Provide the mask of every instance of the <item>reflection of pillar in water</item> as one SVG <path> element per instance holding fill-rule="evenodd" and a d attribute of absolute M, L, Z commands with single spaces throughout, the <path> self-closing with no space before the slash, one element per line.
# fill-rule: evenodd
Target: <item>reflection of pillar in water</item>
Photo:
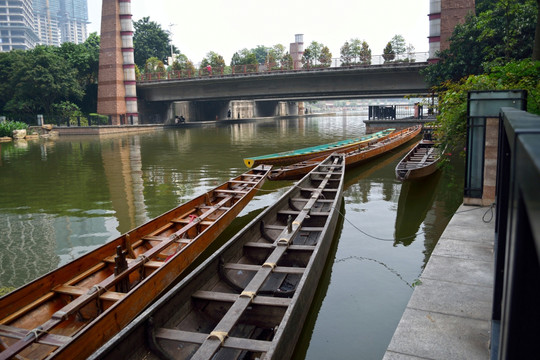
<path fill-rule="evenodd" d="M 114 139 L 109 142 L 103 143 L 102 152 L 102 156 L 105 174 L 109 185 L 109 189 L 112 205 L 119 223 L 118 232 L 123 233 L 143 223 L 147 220 L 144 201 L 140 146 L 138 137 L 132 137 L 130 138 Z"/>

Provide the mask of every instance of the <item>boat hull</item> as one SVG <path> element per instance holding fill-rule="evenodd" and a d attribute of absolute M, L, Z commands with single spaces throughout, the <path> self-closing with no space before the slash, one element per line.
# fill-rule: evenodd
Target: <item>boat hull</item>
<path fill-rule="evenodd" d="M 345 154 L 345 159 L 347 168 L 351 168 L 382 155 L 387 152 L 394 149 L 411 140 L 419 134 L 421 130 L 421 125 L 394 132 L 365 147 L 358 149 L 357 147 L 349 149 L 345 151 L 339 152 Z M 274 168 L 267 177 L 271 180 L 287 180 L 298 179 L 306 174 L 318 165 L 325 157 L 317 157 L 317 158 L 280 168 Z"/>
<path fill-rule="evenodd" d="M 312 301 L 332 243 L 342 201 L 344 160 L 342 159 L 341 173 L 333 173 L 334 188 L 325 190 L 323 196 L 310 190 L 308 181 L 301 181 L 287 192 L 271 207 L 265 210 L 202 264 L 91 357 L 95 359 L 137 358 L 152 359 L 171 357 L 185 359 L 192 358 L 236 358 L 240 351 L 250 351 L 253 356 L 262 359 L 281 359 L 291 357 Z M 277 225 L 287 213 L 296 214 L 295 220 L 286 220 L 291 225 Z M 299 203 L 306 203 L 305 207 L 294 210 Z M 294 282 L 294 290 L 286 287 Z M 307 210 L 310 203 L 317 205 Z M 285 273 L 285 280 L 278 280 Z M 232 329 L 225 330 L 229 324 Z M 258 270 L 249 270 L 255 266 Z M 265 239 L 268 235 L 272 240 Z"/>
<path fill-rule="evenodd" d="M 366 135 L 356 139 L 351 139 L 329 144 L 279 153 L 257 157 L 245 158 L 244 162 L 247 167 L 257 166 L 262 164 L 266 165 L 283 166 L 292 164 L 320 157 L 325 158 L 329 155 L 335 152 L 344 152 L 350 149 L 354 149 L 374 141 L 377 141 L 386 137 L 392 133 L 395 129 L 387 129 L 382 131 Z"/>
<path fill-rule="evenodd" d="M 438 149 L 434 148 L 434 142 L 427 140 L 421 140 L 398 164 L 395 169 L 396 178 L 400 180 L 409 180 L 418 179 L 433 174 L 438 169 L 438 165 L 440 161 L 440 154 Z"/>
<path fill-rule="evenodd" d="M 87 254 L 7 295 L 0 299 L 0 337 L 2 345 L 1 359 L 12 357 L 16 354 L 33 359 L 40 359 L 50 356 L 61 359 L 85 358 L 102 345 L 131 321 L 139 313 L 174 282 L 177 278 L 235 218 L 253 197 L 264 181 L 269 170 L 253 169 L 170 211 L 152 220 Z M 131 248 L 133 256 L 126 258 L 128 268 L 117 275 L 106 271 L 110 265 L 108 259 L 118 251 L 118 247 L 124 249 Z M 13 330 L 29 332 L 39 326 L 44 330 L 37 332 L 35 338 L 17 337 Z M 181 223 L 179 232 L 183 234 L 181 238 L 167 230 L 173 222 Z M 117 286 L 122 282 L 130 284 L 126 292 L 119 292 Z M 164 245 L 166 240 L 178 245 L 173 252 Z M 160 231 L 166 231 L 162 237 L 150 235 L 152 240 L 142 240 L 151 234 L 161 234 Z M 198 220 L 194 213 L 197 208 L 204 209 Z M 216 198 L 217 205 L 209 206 L 210 198 Z M 235 192 L 229 189 L 239 186 L 244 190 Z M 220 204 L 231 205 L 222 211 Z M 148 247 L 150 242 L 157 243 L 155 247 Z M 184 235 L 195 237 L 187 240 Z M 157 258 L 168 256 L 158 262 Z M 188 220 L 186 214 L 192 214 Z"/>

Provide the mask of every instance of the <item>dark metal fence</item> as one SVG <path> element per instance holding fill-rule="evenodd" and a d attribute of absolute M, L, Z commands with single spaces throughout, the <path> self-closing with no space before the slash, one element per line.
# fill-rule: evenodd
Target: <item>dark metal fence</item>
<path fill-rule="evenodd" d="M 540 192 L 538 188 L 540 184 L 540 117 L 520 110 L 503 107 L 500 114 L 500 124 L 497 177 L 497 190 L 495 236 L 495 280 L 492 325 L 491 359 L 527 359 L 537 352 L 537 342 L 540 336 Z"/>
<path fill-rule="evenodd" d="M 368 109 L 368 120 L 376 120 L 393 119 L 391 120 L 410 118 L 419 119 L 423 119 L 425 115 L 424 110 L 424 106 L 421 104 L 400 104 L 396 105 L 370 105 Z"/>

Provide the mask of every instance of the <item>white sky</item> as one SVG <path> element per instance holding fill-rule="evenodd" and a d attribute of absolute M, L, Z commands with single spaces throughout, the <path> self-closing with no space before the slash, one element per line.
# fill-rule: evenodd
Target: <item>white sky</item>
<path fill-rule="evenodd" d="M 195 64 L 200 62 L 210 50 L 223 56 L 228 65 L 233 54 L 244 48 L 252 49 L 259 45 L 270 47 L 281 43 L 289 52 L 289 44 L 295 41 L 294 34 L 304 34 L 304 49 L 314 40 L 328 46 L 334 58 L 339 58 L 342 44 L 352 38 L 358 38 L 368 43 L 374 55 L 382 54 L 385 46 L 395 34 L 401 34 L 405 39 L 407 44 L 412 44 L 417 52 L 427 52 L 429 47 L 428 41 L 429 29 L 428 17 L 429 7 L 429 0 L 333 0 L 321 1 L 277 0 L 271 1 L 207 0 L 203 1 L 155 0 L 132 0 L 133 21 L 136 21 L 146 16 L 172 32 L 172 43 Z M 89 0 L 89 32 L 100 32 L 101 0 Z"/>

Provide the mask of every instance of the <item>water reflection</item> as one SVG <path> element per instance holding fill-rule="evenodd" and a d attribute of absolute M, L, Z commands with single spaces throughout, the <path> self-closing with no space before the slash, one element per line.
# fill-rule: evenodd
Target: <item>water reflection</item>
<path fill-rule="evenodd" d="M 118 229 L 119 233 L 123 233 L 147 221 L 146 209 L 144 197 L 144 189 L 142 173 L 142 166 L 140 142 L 140 137 L 123 137 L 103 141 L 101 154 L 105 177 L 107 181 L 112 207 L 119 224 Z"/>
<path fill-rule="evenodd" d="M 442 171 L 438 170 L 433 175 L 420 179 L 403 182 L 400 192 L 395 225 L 395 239 L 394 246 L 400 245 L 408 246 L 414 241 L 415 235 L 424 221 L 428 212 L 432 207 L 436 193 L 436 189 L 442 175 Z"/>

